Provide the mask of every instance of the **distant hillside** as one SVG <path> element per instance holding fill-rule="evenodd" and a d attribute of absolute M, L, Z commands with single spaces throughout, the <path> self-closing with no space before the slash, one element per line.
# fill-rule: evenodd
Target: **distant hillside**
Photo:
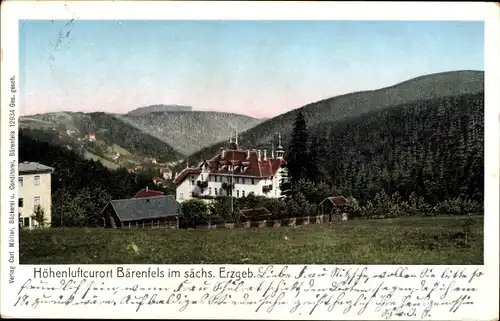
<path fill-rule="evenodd" d="M 188 112 L 192 111 L 192 107 L 190 106 L 174 105 L 165 105 L 160 104 L 156 105 L 152 105 L 144 107 L 137 108 L 133 110 L 128 112 L 127 115 L 142 115 L 146 113 L 157 112 Z"/>
<path fill-rule="evenodd" d="M 163 141 L 174 148 L 181 154 L 188 155 L 215 143 L 228 140 L 231 133 L 237 129 L 240 133 L 261 123 L 263 120 L 237 114 L 217 112 L 199 111 L 193 111 L 191 112 L 161 112 L 147 113 L 140 115 L 116 115 L 121 119 L 141 130 Z"/>
<path fill-rule="evenodd" d="M 104 113 L 76 113 L 62 112 L 20 117 L 20 128 L 25 129 L 25 133 L 35 139 L 63 146 L 74 151 L 88 159 L 99 160 L 109 168 L 126 167 L 133 167 L 149 162 L 151 158 L 164 162 L 175 162 L 181 159 L 181 155 L 164 142 L 143 132 L 127 123 L 112 115 Z"/>
<path fill-rule="evenodd" d="M 305 117 L 309 127 L 313 127 L 319 124 L 343 120 L 397 105 L 449 96 L 478 93 L 484 91 L 484 71 L 455 71 L 428 75 L 412 79 L 393 86 L 371 91 L 363 91 L 339 96 L 312 103 L 265 121 L 240 135 L 240 145 L 244 148 L 270 148 L 272 141 L 276 139 L 276 133 L 281 132 L 286 147 L 288 142 L 292 127 L 297 111 L 301 110 Z M 190 161 L 198 161 L 209 158 L 223 146 L 226 142 L 220 142 L 196 152 L 189 156 Z"/>

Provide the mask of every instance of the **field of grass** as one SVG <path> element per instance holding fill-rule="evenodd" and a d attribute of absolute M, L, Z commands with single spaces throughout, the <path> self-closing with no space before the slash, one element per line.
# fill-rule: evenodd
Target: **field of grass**
<path fill-rule="evenodd" d="M 466 218 L 462 217 L 429 217 L 371 220 L 355 220 L 322 225 L 313 225 L 292 227 L 253 229 L 183 230 L 89 229 L 55 229 L 27 231 L 20 231 L 20 260 L 22 264 L 223 264 L 406 264 L 483 264 L 483 217 L 474 217 L 475 224 L 470 229 L 471 233 L 466 244 L 463 224 Z"/>

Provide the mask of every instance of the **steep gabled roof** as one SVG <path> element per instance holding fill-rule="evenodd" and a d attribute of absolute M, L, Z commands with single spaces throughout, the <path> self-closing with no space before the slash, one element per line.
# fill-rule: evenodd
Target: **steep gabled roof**
<path fill-rule="evenodd" d="M 182 182 L 189 174 L 200 174 L 203 166 L 207 166 L 210 174 L 215 174 L 228 175 L 230 174 L 249 177 L 262 178 L 273 177 L 281 167 L 286 165 L 286 161 L 282 159 L 273 158 L 266 158 L 265 160 L 262 153 L 259 160 L 258 150 L 221 150 L 218 154 L 211 159 L 201 162 L 198 167 L 185 169 L 176 177 L 175 182 L 178 183 Z"/>
<path fill-rule="evenodd" d="M 179 204 L 172 195 L 165 195 L 163 196 L 159 196 L 140 198 L 136 198 L 115 200 L 111 200 L 106 206 L 103 211 L 109 206 L 112 206 L 120 221 L 124 222 L 145 219 L 154 219 L 166 217 L 182 216 L 182 211 Z"/>

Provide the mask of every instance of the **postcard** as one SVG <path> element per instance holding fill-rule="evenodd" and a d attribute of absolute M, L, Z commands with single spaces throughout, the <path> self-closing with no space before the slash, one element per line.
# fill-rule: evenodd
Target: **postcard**
<path fill-rule="evenodd" d="M 359 2 L 7 1 L 2 3 L 1 112 L 1 313 L 4 318 L 234 319 L 379 320 L 498 320 L 499 150 L 500 8 L 492 3 Z"/>

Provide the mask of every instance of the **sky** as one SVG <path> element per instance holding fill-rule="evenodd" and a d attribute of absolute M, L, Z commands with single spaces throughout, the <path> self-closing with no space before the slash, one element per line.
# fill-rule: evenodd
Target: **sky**
<path fill-rule="evenodd" d="M 20 110 L 22 115 L 61 111 L 69 111 L 125 113 L 136 108 L 156 104 L 175 104 L 192 106 L 194 110 L 210 110 L 239 113 L 255 117 L 271 117 L 319 100 L 355 91 L 376 89 L 392 85 L 418 76 L 451 70 L 484 70 L 484 22 L 470 21 L 243 21 L 75 20 L 20 20 L 19 36 Z"/>

